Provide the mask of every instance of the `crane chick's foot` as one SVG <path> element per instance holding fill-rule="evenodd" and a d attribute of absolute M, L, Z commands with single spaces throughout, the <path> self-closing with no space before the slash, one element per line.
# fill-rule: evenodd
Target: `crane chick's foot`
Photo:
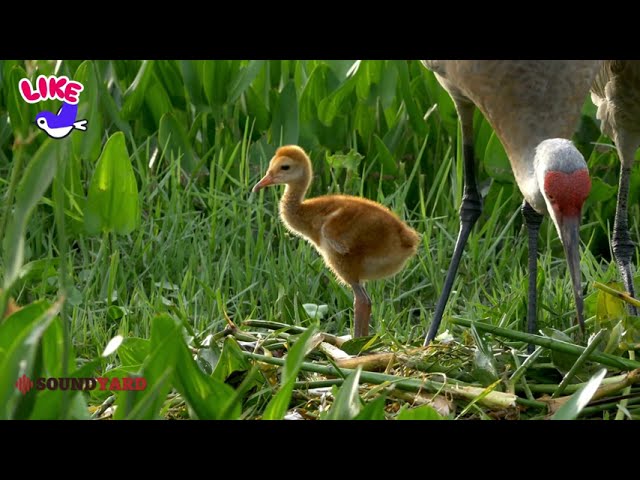
<path fill-rule="evenodd" d="M 354 294 L 354 338 L 368 336 L 369 332 L 369 325 L 371 310 L 371 301 L 363 286 L 360 284 L 353 284 L 352 287 Z"/>

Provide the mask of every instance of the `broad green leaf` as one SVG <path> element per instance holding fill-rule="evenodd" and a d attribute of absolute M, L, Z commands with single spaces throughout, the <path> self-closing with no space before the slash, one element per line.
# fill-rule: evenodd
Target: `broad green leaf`
<path fill-rule="evenodd" d="M 229 404 L 235 394 L 233 388 L 204 374 L 194 360 L 182 336 L 182 324 L 177 320 L 165 314 L 152 318 L 151 327 L 151 336 L 149 353 L 140 370 L 140 376 L 146 379 L 147 387 L 144 391 L 119 392 L 117 403 L 118 407 L 115 418 L 148 419 L 157 417 L 169 391 L 172 386 L 179 392 L 191 408 L 193 416 L 200 419 L 230 419 L 239 417 L 241 404 Z M 118 352 L 120 356 L 125 346 L 124 342 Z"/>
<path fill-rule="evenodd" d="M 242 351 L 233 337 L 227 337 L 224 342 L 223 349 L 219 359 L 211 376 L 215 379 L 224 382 L 235 372 L 247 372 L 251 367 L 247 359 L 242 353 Z"/>
<path fill-rule="evenodd" d="M 184 84 L 187 100 L 192 104 L 196 106 L 201 106 L 206 103 L 203 94 L 202 82 L 203 76 L 202 70 L 203 66 L 202 61 L 182 60 L 179 62 Z"/>
<path fill-rule="evenodd" d="M 496 135 L 493 132 L 488 142 L 484 156 L 484 165 L 485 169 L 490 176 L 496 180 L 501 182 L 510 183 L 514 181 L 514 178 L 510 163 L 507 155 L 502 144 Z"/>
<path fill-rule="evenodd" d="M 379 87 L 379 91 L 381 103 L 384 109 L 390 108 L 396 99 L 397 93 L 398 71 L 396 68 L 392 68 L 389 61 L 384 61 L 384 66 L 382 70 L 382 75 Z"/>
<path fill-rule="evenodd" d="M 346 113 L 348 110 L 344 107 L 352 96 L 356 85 L 357 79 L 356 77 L 351 77 L 328 96 L 319 103 L 317 111 L 318 119 L 326 126 L 332 126 L 334 120 L 338 115 Z"/>
<path fill-rule="evenodd" d="M 320 305 L 309 303 L 301 305 L 307 314 L 311 319 L 317 320 L 321 320 L 328 312 L 328 305 Z"/>
<path fill-rule="evenodd" d="M 239 97 L 243 94 L 256 77 L 260 71 L 264 66 L 265 60 L 251 60 L 248 65 L 240 70 L 238 75 L 233 83 L 230 87 L 228 103 L 233 103 L 237 101 Z"/>
<path fill-rule="evenodd" d="M 24 260 L 24 251 L 25 233 L 27 222 L 33 210 L 48 188 L 52 181 L 56 171 L 59 157 L 66 154 L 67 139 L 57 140 L 48 138 L 41 146 L 30 161 L 23 174 L 17 189 L 15 200 L 15 208 L 9 222 L 4 240 L 4 261 L 5 271 L 3 284 L 6 291 L 16 279 Z"/>
<path fill-rule="evenodd" d="M 293 390 L 293 387 L 298 373 L 308 351 L 308 347 L 312 344 L 312 338 L 317 328 L 313 327 L 307 329 L 296 341 L 289 351 L 286 357 L 285 365 L 282 371 L 281 380 L 281 388 L 268 404 L 263 415 L 263 419 L 268 420 L 282 420 L 287 411 Z"/>
<path fill-rule="evenodd" d="M 607 183 L 599 177 L 592 175 L 591 178 L 591 189 L 589 193 L 588 200 L 589 204 L 594 204 L 607 201 L 614 198 L 617 192 L 617 186 L 611 185 Z"/>
<path fill-rule="evenodd" d="M 23 307 L 22 308 L 0 322 L 0 361 L 5 353 L 8 351 L 12 343 L 13 339 L 19 336 L 23 329 L 27 327 L 34 322 L 50 308 L 51 304 L 45 300 L 39 300 Z"/>
<path fill-rule="evenodd" d="M 169 161 L 178 159 L 181 156 L 180 164 L 183 169 L 190 174 L 194 174 L 199 160 L 192 148 L 192 144 L 189 140 L 183 124 L 178 120 L 173 112 L 168 112 L 161 118 L 158 136 L 159 147 L 162 151 L 165 158 Z"/>
<path fill-rule="evenodd" d="M 221 355 L 221 351 L 216 342 L 212 342 L 209 346 L 200 348 L 195 358 L 198 365 L 202 371 L 209 375 L 212 375 L 215 368 L 216 368 Z"/>
<path fill-rule="evenodd" d="M 75 356 L 72 345 L 68 350 L 66 360 L 67 365 L 66 374 L 63 368 L 65 357 L 63 321 L 61 317 L 56 317 L 46 330 L 41 341 L 40 348 L 41 364 L 38 370 L 33 373 L 34 378 L 42 377 L 47 378 L 55 378 L 66 377 L 77 378 L 72 373 L 75 368 Z M 32 410 L 29 415 L 29 419 L 60 419 L 63 412 L 63 404 L 66 396 L 67 407 L 72 407 L 66 413 L 67 418 L 85 419 L 89 416 L 83 394 L 79 391 L 50 390 L 46 389 L 33 392 L 35 401 Z M 84 409 L 77 406 L 83 405 Z"/>
<path fill-rule="evenodd" d="M 395 60 L 393 61 L 398 71 L 398 81 L 403 100 L 407 109 L 412 128 L 420 137 L 424 137 L 428 133 L 426 124 L 424 120 L 424 112 L 421 112 L 416 103 L 411 88 L 408 65 L 406 60 Z"/>
<path fill-rule="evenodd" d="M 482 115 L 480 111 L 476 108 L 474 115 L 474 152 L 477 158 L 484 158 L 488 144 L 494 134 L 493 129 L 487 120 Z"/>
<path fill-rule="evenodd" d="M 23 61 L 13 60 L 0 60 L 0 85 L 6 85 L 10 77 L 10 71 L 16 66 Z M 0 88 L 0 105 L 6 106 L 8 102 L 7 98 L 10 94 L 10 88 Z"/>
<path fill-rule="evenodd" d="M 563 352 L 559 352 L 555 350 L 551 350 L 551 358 L 552 362 L 557 369 L 564 374 L 568 372 L 574 364 L 578 356 Z M 569 343 L 573 343 L 573 340 L 568 335 L 561 331 L 548 327 L 541 330 L 544 334 L 549 336 L 554 339 L 563 341 Z"/>
<path fill-rule="evenodd" d="M 113 231 L 118 234 L 125 235 L 136 229 L 140 221 L 140 210 L 137 184 L 126 145 L 123 132 L 117 132 L 111 136 L 105 145 L 90 184 L 84 218 L 86 231 L 90 234 Z"/>
<path fill-rule="evenodd" d="M 385 414 L 386 396 L 381 396 L 377 397 L 373 400 L 365 405 L 360 411 L 360 413 L 353 420 L 385 420 Z"/>
<path fill-rule="evenodd" d="M 621 319 L 611 328 L 607 332 L 608 340 L 607 338 L 607 343 L 603 351 L 610 354 L 615 353 L 619 349 L 625 332 L 624 323 Z"/>
<path fill-rule="evenodd" d="M 63 301 L 58 301 L 37 317 L 32 317 L 26 322 L 22 323 L 20 328 L 13 337 L 9 337 L 8 347 L 0 350 L 0 420 L 12 418 L 22 395 L 16 386 L 16 381 L 24 376 L 30 377 L 34 369 L 35 354 L 44 333 L 60 310 Z M 5 324 L 0 329 L 0 339 L 4 339 Z M 15 326 L 8 329 L 14 330 Z"/>
<path fill-rule="evenodd" d="M 16 65 L 10 71 L 7 81 L 4 85 L 5 94 L 7 98 L 7 108 L 13 130 L 21 137 L 26 139 L 30 127 L 35 120 L 35 115 L 32 119 L 33 110 L 32 105 L 24 101 L 19 89 L 19 83 L 21 79 L 28 77 L 24 69 Z"/>
<path fill-rule="evenodd" d="M 471 332 L 477 347 L 474 353 L 474 359 L 472 373 L 473 377 L 480 382 L 482 386 L 486 387 L 494 383 L 498 378 L 498 374 L 494 358 L 490 348 L 474 326 L 472 326 Z"/>
<path fill-rule="evenodd" d="M 341 168 L 345 168 L 350 171 L 357 171 L 361 161 L 363 160 L 364 156 L 352 149 L 346 154 L 336 153 L 337 154 L 330 155 L 326 152 L 326 160 L 332 169 Z"/>
<path fill-rule="evenodd" d="M 180 337 L 180 344 L 177 350 L 177 368 L 174 386 L 183 397 L 191 409 L 194 417 L 198 419 L 211 419 L 215 420 L 230 419 L 236 419 L 240 416 L 242 407 L 241 403 L 236 401 L 236 393 L 233 388 L 225 383 L 205 374 L 197 364 L 183 339 Z"/>
<path fill-rule="evenodd" d="M 359 367 L 347 377 L 340 388 L 328 413 L 324 418 L 328 420 L 350 420 L 357 416 L 361 408 L 361 404 L 359 394 L 359 381 L 362 369 L 362 366 L 357 366 Z"/>
<path fill-rule="evenodd" d="M 429 405 L 424 405 L 414 408 L 402 408 L 395 418 L 398 420 L 444 420 L 445 418 L 440 415 L 434 408 Z"/>
<path fill-rule="evenodd" d="M 428 105 L 437 104 L 438 118 L 449 136 L 455 137 L 457 133 L 458 123 L 458 118 L 454 103 L 449 94 L 438 82 L 434 74 L 423 67 L 424 79 L 428 96 Z"/>
<path fill-rule="evenodd" d="M 73 153 L 76 157 L 87 160 L 92 163 L 97 159 L 100 154 L 102 144 L 103 126 L 102 121 L 103 116 L 99 108 L 100 100 L 100 90 L 93 61 L 85 61 L 80 66 L 73 77 L 74 80 L 80 82 L 84 87 L 80 97 L 78 108 L 77 120 L 87 119 L 87 130 L 83 132 L 76 132 L 71 135 Z"/>
<path fill-rule="evenodd" d="M 318 106 L 320 102 L 326 98 L 332 88 L 330 76 L 331 72 L 329 68 L 326 64 L 319 64 L 310 73 L 308 80 L 301 93 L 299 105 L 300 111 L 300 119 L 301 123 L 310 122 L 318 119 Z M 337 79 L 335 82 L 337 87 Z"/>
<path fill-rule="evenodd" d="M 210 60 L 203 62 L 202 73 L 204 91 L 210 105 L 214 109 L 223 105 L 227 100 L 229 89 L 229 84 L 235 74 L 239 69 L 239 62 L 230 60 Z"/>
<path fill-rule="evenodd" d="M 64 202 L 65 216 L 71 232 L 75 235 L 83 234 L 83 228 L 84 224 L 83 219 L 84 211 L 86 207 L 86 196 L 82 182 L 81 176 L 82 164 L 80 157 L 73 155 L 64 162 L 64 177 L 62 183 L 64 190 Z M 56 198 L 57 190 L 59 187 L 59 182 L 53 182 L 53 198 Z M 72 136 L 72 140 L 77 137 Z"/>
<path fill-rule="evenodd" d="M 124 94 L 124 101 L 120 113 L 122 119 L 127 120 L 134 120 L 138 117 L 141 108 L 144 102 L 146 91 L 153 77 L 154 61 L 148 60 L 144 60 L 135 78 Z"/>
<path fill-rule="evenodd" d="M 85 369 L 82 374 L 76 372 L 76 376 L 85 378 L 87 376 L 101 378 L 105 378 L 109 380 L 103 390 L 103 386 L 98 383 L 97 387 L 90 391 L 90 396 L 94 401 L 101 402 L 113 394 L 119 395 L 120 394 L 118 390 L 110 390 L 110 384 L 112 379 L 115 378 L 121 379 L 127 377 L 135 378 L 139 376 L 142 366 L 141 364 L 116 367 L 104 372 L 100 372 L 103 367 L 100 363 L 99 365 L 94 366 L 89 375 Z"/>
<path fill-rule="evenodd" d="M 183 77 L 180 69 L 179 62 L 171 60 L 158 60 L 155 66 L 155 78 L 160 82 L 167 97 L 170 101 L 170 104 L 181 110 L 185 110 L 187 107 L 185 96 L 184 83 Z"/>
<path fill-rule="evenodd" d="M 385 61 L 381 60 L 363 60 L 358 67 L 355 77 L 357 75 L 356 90 L 357 97 L 362 101 L 366 101 L 373 85 L 376 85 L 380 82 L 381 76 Z"/>
<path fill-rule="evenodd" d="M 282 90 L 280 94 L 278 103 L 273 113 L 271 129 L 272 141 L 279 145 L 286 145 L 297 144 L 299 136 L 298 104 L 294 81 L 289 81 Z"/>
<path fill-rule="evenodd" d="M 255 119 L 255 128 L 258 133 L 266 130 L 269 127 L 271 119 L 269 111 L 268 111 L 264 102 L 251 86 L 246 92 L 246 96 L 247 114 L 251 119 Z"/>
<path fill-rule="evenodd" d="M 155 316 L 151 321 L 150 351 L 141 368 L 140 376 L 146 380 L 147 389 L 138 391 L 122 391 L 118 393 L 117 407 L 114 419 L 150 419 L 157 418 L 172 384 L 173 376 L 175 372 L 180 342 L 183 342 L 180 325 L 167 315 Z M 143 404 L 144 408 L 136 407 Z"/>
<path fill-rule="evenodd" d="M 161 82 L 154 73 L 154 76 L 148 88 L 145 98 L 145 103 L 151 113 L 153 120 L 154 127 L 158 129 L 163 115 L 174 110 L 170 99 Z"/>
<path fill-rule="evenodd" d="M 342 79 L 346 78 L 349 72 L 353 68 L 356 61 L 352 60 L 330 60 L 326 61 L 323 61 L 332 71 L 335 75 L 337 77 L 342 80 Z"/>
<path fill-rule="evenodd" d="M 627 315 L 625 302 L 618 298 L 605 292 L 598 290 L 597 294 L 596 315 L 596 329 L 604 328 L 607 332 L 607 344 L 605 348 L 605 352 L 612 353 L 617 349 L 622 339 L 624 328 L 624 320 Z M 616 283 L 607 285 L 615 289 L 620 289 L 620 284 Z"/>
<path fill-rule="evenodd" d="M 113 123 L 117 129 L 121 131 L 127 135 L 131 135 L 132 131 L 130 124 L 122 116 L 122 112 L 104 82 L 98 82 L 98 86 L 100 94 L 99 98 L 102 109 L 106 114 L 103 119 L 105 122 L 105 128 L 109 128 L 111 125 L 109 121 Z"/>
<path fill-rule="evenodd" d="M 594 374 L 586 384 L 572 395 L 568 401 L 564 404 L 558 410 L 551 418 L 551 420 L 573 420 L 577 418 L 580 413 L 589 402 L 599 387 L 607 372 L 606 368 L 602 368 L 598 372 Z"/>
<path fill-rule="evenodd" d="M 113 419 L 140 420 L 153 418 L 159 415 L 154 413 L 159 410 L 167 395 L 171 380 L 174 374 L 173 368 L 168 368 L 163 371 L 154 381 L 151 385 L 147 384 L 146 388 L 132 407 L 130 408 L 126 417 L 120 416 L 118 410 Z M 138 391 L 122 391 L 118 398 L 121 400 L 119 407 L 133 403 L 134 399 Z"/>
<path fill-rule="evenodd" d="M 150 350 L 150 341 L 147 339 L 132 337 L 126 337 L 123 341 L 118 350 L 117 353 L 122 365 L 126 366 L 131 365 L 139 365 L 143 363 Z"/>
<path fill-rule="evenodd" d="M 343 343 L 341 347 L 341 350 L 350 355 L 358 355 L 365 352 L 379 347 L 383 344 L 381 340 L 378 337 L 372 344 L 372 340 L 376 337 L 372 336 L 368 336 L 366 337 L 361 337 L 353 338 Z"/>
<path fill-rule="evenodd" d="M 391 175 L 395 177 L 398 173 L 398 168 L 397 163 L 393 157 L 393 156 L 383 141 L 376 135 L 374 135 L 374 142 L 376 147 L 376 151 L 378 155 L 378 162 L 381 163 L 383 171 L 383 175 Z"/>
<path fill-rule="evenodd" d="M 370 139 L 376 130 L 376 120 L 375 111 L 368 105 L 363 103 L 359 103 L 355 106 L 354 113 L 354 119 L 353 124 L 355 129 L 363 139 Z"/>
<path fill-rule="evenodd" d="M 0 113 L 0 147 L 3 148 L 9 144 L 10 139 L 13 134 L 13 130 L 9 120 L 9 116 L 7 112 L 2 112 L 4 113 Z M 4 153 L 0 151 L 0 159 L 4 161 L 7 165 L 10 162 Z"/>

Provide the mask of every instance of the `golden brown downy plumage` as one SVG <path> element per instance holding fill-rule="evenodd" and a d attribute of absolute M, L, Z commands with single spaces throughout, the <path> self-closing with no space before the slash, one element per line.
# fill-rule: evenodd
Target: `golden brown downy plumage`
<path fill-rule="evenodd" d="M 296 146 L 286 146 L 278 149 L 270 164 L 266 174 L 253 190 L 276 184 L 287 184 L 279 206 L 281 218 L 288 230 L 313 244 L 339 280 L 353 287 L 355 298 L 355 336 L 367 335 L 370 310 L 370 301 L 363 287 L 363 282 L 388 277 L 400 271 L 408 260 L 416 253 L 420 238 L 417 232 L 406 225 L 392 212 L 382 205 L 367 199 L 344 195 L 328 195 L 305 200 L 304 197 L 311 183 L 312 173 L 311 163 L 304 150 Z"/>

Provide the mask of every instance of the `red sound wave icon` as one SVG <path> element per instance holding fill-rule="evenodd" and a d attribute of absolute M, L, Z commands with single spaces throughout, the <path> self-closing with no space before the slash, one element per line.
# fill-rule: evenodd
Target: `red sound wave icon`
<path fill-rule="evenodd" d="M 30 390 L 33 388 L 34 384 L 32 380 L 24 374 L 23 375 L 23 376 L 18 379 L 16 383 L 16 386 L 20 392 L 24 395 Z"/>

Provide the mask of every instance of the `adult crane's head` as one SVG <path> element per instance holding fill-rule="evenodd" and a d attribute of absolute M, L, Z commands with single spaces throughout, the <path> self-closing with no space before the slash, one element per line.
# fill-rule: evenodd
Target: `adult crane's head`
<path fill-rule="evenodd" d="M 561 239 L 565 252 L 573 285 L 574 293 L 580 326 L 584 330 L 579 248 L 579 230 L 582 208 L 591 188 L 591 183 L 585 159 L 571 141 L 564 139 L 550 139 L 542 142 L 537 146 L 535 156 L 535 168 L 538 182 L 546 204 L 548 212 L 552 219 Z"/>

